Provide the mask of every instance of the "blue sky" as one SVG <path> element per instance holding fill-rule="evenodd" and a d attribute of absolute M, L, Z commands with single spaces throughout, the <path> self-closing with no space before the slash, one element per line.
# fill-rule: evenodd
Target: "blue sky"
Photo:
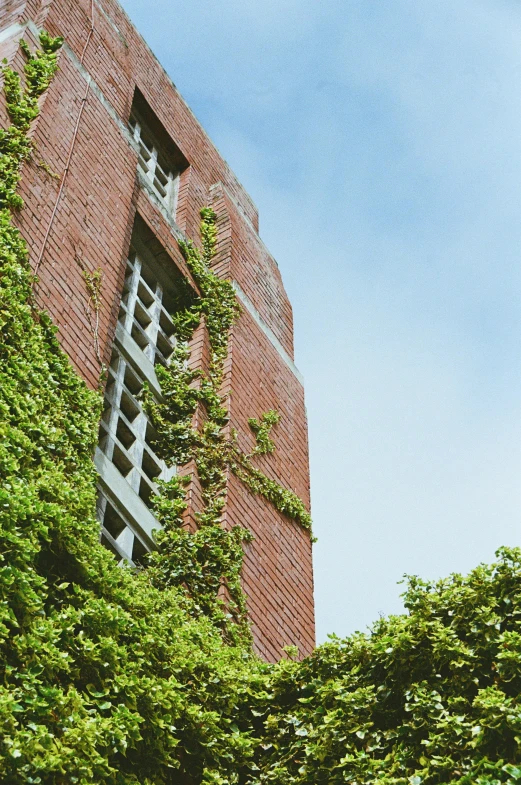
<path fill-rule="evenodd" d="M 305 378 L 310 434 L 313 512 L 316 532 L 315 573 L 318 641 L 368 627 L 378 615 L 401 611 L 399 579 L 406 573 L 435 578 L 491 560 L 497 546 L 521 544 L 521 46 L 521 5 L 515 0 L 263 0 L 180 1 L 155 0 L 153 7 L 141 0 L 123 0 L 123 5 L 197 116 L 259 207 L 262 238 L 278 260 L 295 313 L 296 361 Z"/>

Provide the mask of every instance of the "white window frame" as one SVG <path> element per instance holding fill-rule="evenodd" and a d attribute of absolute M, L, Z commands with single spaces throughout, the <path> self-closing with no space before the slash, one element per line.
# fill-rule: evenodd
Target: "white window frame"
<path fill-rule="evenodd" d="M 160 390 L 154 367 L 158 362 L 167 366 L 175 345 L 174 330 L 170 315 L 164 306 L 166 275 L 161 280 L 151 271 L 155 268 L 146 261 L 150 251 L 135 237 L 127 261 L 125 280 L 105 394 L 105 405 L 100 427 L 100 439 L 95 458 L 100 478 L 100 490 L 98 506 L 102 542 L 122 561 L 133 565 L 146 552 L 154 547 L 153 530 L 160 527 L 151 510 L 150 498 L 157 490 L 156 480 L 169 480 L 175 473 L 177 468 L 168 466 L 155 454 L 152 444 L 153 428 L 138 396 L 145 382 L 156 397 L 160 398 Z"/>

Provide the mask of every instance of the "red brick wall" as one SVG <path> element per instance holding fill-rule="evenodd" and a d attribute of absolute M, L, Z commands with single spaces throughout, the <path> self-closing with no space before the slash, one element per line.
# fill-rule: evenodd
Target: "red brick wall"
<path fill-rule="evenodd" d="M 258 237 L 258 215 L 252 201 L 206 135 L 168 77 L 115 0 L 94 1 L 94 29 L 81 66 L 80 61 L 91 26 L 91 0 L 12 0 L 0 9 L 0 28 L 29 23 L 22 35 L 31 44 L 35 44 L 35 23 L 67 41 L 60 54 L 59 71 L 43 100 L 40 115 L 33 128 L 34 156 L 24 168 L 21 190 L 26 206 L 16 220 L 29 244 L 32 264 L 39 264 L 37 297 L 59 327 L 59 339 L 77 369 L 92 387 L 98 383 L 99 366 L 86 313 L 87 299 L 80 268 L 102 269 L 103 281 L 99 339 L 105 361 L 110 354 L 131 231 L 138 212 L 184 275 L 189 275 L 175 240 L 181 231 L 199 243 L 200 208 L 211 203 L 218 214 L 218 250 L 215 266 L 217 273 L 236 282 L 250 303 L 233 330 L 224 388 L 230 395 L 231 425 L 239 430 L 242 448 L 250 451 L 254 440 L 246 420 L 274 407 L 283 417 L 274 430 L 277 452 L 258 459 L 258 465 L 269 476 L 295 491 L 309 505 L 307 428 L 302 384 L 293 366 L 292 312 L 277 265 Z M 309 535 L 260 498 L 253 496 L 232 476 L 226 511 L 226 523 L 248 526 L 256 538 L 246 549 L 243 579 L 258 652 L 268 660 L 279 659 L 284 645 L 297 643 L 302 654 L 309 654 L 314 644 L 313 586 Z M 126 126 L 136 85 L 190 164 L 182 176 L 174 225 L 136 178 L 137 152 Z M 18 47 L 19 29 L 13 28 L 0 44 L 0 54 L 21 70 L 24 61 Z M 74 145 L 67 177 L 42 256 L 42 250 L 73 139 Z M 205 343 L 197 338 L 193 357 L 204 363 Z M 192 512 L 197 507 L 198 491 L 196 482 L 191 489 Z M 5 106 L 0 106 L 0 123 L 6 125 Z M 85 102 L 87 79 L 92 79 Z"/>

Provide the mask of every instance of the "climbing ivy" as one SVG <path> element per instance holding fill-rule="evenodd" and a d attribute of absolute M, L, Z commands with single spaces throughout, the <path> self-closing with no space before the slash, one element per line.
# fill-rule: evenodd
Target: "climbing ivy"
<path fill-rule="evenodd" d="M 99 328 L 101 305 L 101 299 L 102 283 L 103 277 L 101 268 L 97 267 L 93 272 L 89 271 L 80 257 L 76 255 L 76 261 L 80 269 L 85 286 L 87 297 L 87 301 L 84 308 L 86 317 L 93 340 L 95 354 L 101 370 L 100 377 L 100 385 L 105 379 L 106 371 L 102 359 L 99 338 Z"/>
<path fill-rule="evenodd" d="M 260 421 L 255 418 L 248 418 L 248 423 L 255 435 L 257 445 L 252 454 L 263 454 L 272 453 L 275 449 L 275 444 L 270 437 L 271 429 L 280 422 L 280 414 L 274 410 L 269 410 L 261 415 Z"/>
<path fill-rule="evenodd" d="M 10 208 L 19 210 L 23 205 L 23 201 L 16 192 L 20 179 L 20 164 L 30 157 L 32 146 L 27 134 L 31 124 L 39 112 L 38 99 L 47 88 L 56 70 L 57 64 L 57 51 L 62 43 L 62 38 L 50 38 L 45 32 L 41 35 L 42 53 L 32 54 L 26 42 L 22 40 L 21 47 L 27 59 L 24 70 L 25 87 L 22 88 L 20 75 L 11 68 L 2 68 L 7 110 L 12 124 L 6 129 L 0 129 L 0 209 Z"/>
<path fill-rule="evenodd" d="M 233 287 L 229 281 L 221 279 L 212 271 L 210 266 L 216 250 L 216 214 L 209 208 L 202 208 L 201 215 L 202 254 L 190 241 L 180 241 L 180 248 L 201 294 L 191 304 L 174 315 L 173 319 L 176 336 L 179 340 L 169 369 L 159 368 L 159 374 L 163 398 L 159 403 L 148 400 L 148 409 L 160 435 L 157 443 L 166 461 L 171 457 L 183 465 L 193 458 L 207 495 L 206 500 L 209 506 L 225 488 L 225 470 L 230 469 L 245 482 L 252 491 L 267 498 L 277 509 L 307 529 L 311 529 L 311 518 L 303 503 L 296 494 L 268 478 L 252 465 L 254 455 L 274 452 L 275 446 L 270 437 L 271 428 L 280 421 L 280 416 L 274 409 L 262 414 L 260 421 L 250 417 L 248 421 L 256 436 L 257 446 L 251 454 L 242 453 L 237 446 L 237 434 L 228 430 L 229 415 L 220 394 L 228 345 L 230 329 L 241 313 Z M 187 364 L 190 354 L 187 343 L 203 318 L 209 336 L 210 356 L 208 373 L 189 369 Z M 205 424 L 199 433 L 192 428 L 192 419 L 200 403 L 205 408 Z M 221 502 L 216 502 L 216 509 L 222 510 Z"/>
<path fill-rule="evenodd" d="M 157 536 L 159 550 L 147 558 L 158 586 L 168 582 L 185 588 L 204 613 L 220 624 L 228 638 L 250 638 L 240 577 L 243 556 L 242 543 L 251 539 L 250 533 L 242 527 L 224 528 L 222 518 L 226 500 L 228 471 L 232 471 L 253 493 L 263 496 L 281 512 L 307 529 L 311 527 L 311 518 L 299 496 L 268 477 L 252 464 L 256 455 L 274 452 L 275 445 L 270 436 L 271 428 L 279 422 L 280 416 L 274 409 L 262 414 L 260 420 L 250 418 L 249 423 L 255 434 L 257 446 L 250 455 L 239 450 L 237 434 L 229 429 L 229 414 L 220 393 L 231 328 L 241 312 L 231 283 L 218 277 L 210 268 L 216 249 L 216 214 L 208 207 L 201 211 L 202 253 L 191 241 L 180 241 L 180 247 L 200 294 L 172 317 L 178 342 L 168 368 L 158 367 L 157 371 L 162 393 L 161 401 L 146 394 L 146 408 L 158 434 L 154 448 L 166 462 L 194 468 L 201 486 L 203 509 L 196 515 L 197 527 L 193 532 L 184 523 L 186 478 L 176 478 L 162 485 L 155 503 L 155 513 L 163 528 Z M 188 342 L 202 321 L 209 337 L 210 355 L 207 372 L 189 368 L 190 352 Z M 193 423 L 198 406 L 203 408 L 203 425 L 197 429 Z"/>

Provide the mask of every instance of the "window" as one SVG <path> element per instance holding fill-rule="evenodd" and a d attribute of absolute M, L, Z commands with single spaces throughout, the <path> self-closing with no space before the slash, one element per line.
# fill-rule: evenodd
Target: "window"
<path fill-rule="evenodd" d="M 96 462 L 100 476 L 100 492 L 98 506 L 102 542 L 122 560 L 134 564 L 153 547 L 153 530 L 159 526 L 151 511 L 151 498 L 155 492 L 157 479 L 169 479 L 176 469 L 168 468 L 153 450 L 154 430 L 144 410 L 139 396 L 145 382 L 156 397 L 161 395 L 155 371 L 157 363 L 168 365 L 175 345 L 171 315 L 177 308 L 180 289 L 180 275 L 165 252 L 139 222 L 134 232 L 126 267 L 125 279 L 107 382 Z"/>
<path fill-rule="evenodd" d="M 136 89 L 129 121 L 129 125 L 135 140 L 139 147 L 138 169 L 142 174 L 147 183 L 172 216 L 175 212 L 179 175 L 189 164 L 153 112 L 140 92 Z"/>
<path fill-rule="evenodd" d="M 131 116 L 129 123 L 135 139 L 139 146 L 139 153 L 138 164 L 157 194 L 170 212 L 174 212 L 175 188 L 176 176 L 161 153 L 155 145 L 152 139 L 134 116 Z"/>

